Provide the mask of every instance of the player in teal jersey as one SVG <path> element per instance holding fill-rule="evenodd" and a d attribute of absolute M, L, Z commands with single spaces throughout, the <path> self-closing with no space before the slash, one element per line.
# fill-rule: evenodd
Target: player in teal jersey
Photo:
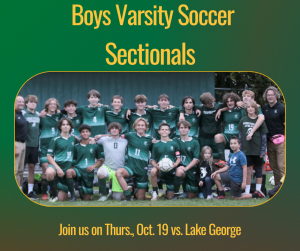
<path fill-rule="evenodd" d="M 198 190 L 198 184 L 195 173 L 196 173 L 196 166 L 199 162 L 200 148 L 198 141 L 189 136 L 189 131 L 191 127 L 190 123 L 186 121 L 181 121 L 177 123 L 177 127 L 180 133 L 180 138 L 175 139 L 178 143 L 180 149 L 181 159 L 181 164 L 176 170 L 174 181 L 174 195 L 173 199 L 177 199 L 180 186 L 183 179 L 185 179 L 187 198 L 191 199 L 196 197 Z"/>
<path fill-rule="evenodd" d="M 82 117 L 78 114 L 76 114 L 77 103 L 75 100 L 71 99 L 64 102 L 64 108 L 67 113 L 65 116 L 66 117 L 70 118 L 72 122 L 74 127 L 71 133 L 71 135 L 78 137 L 80 136 L 79 129 L 79 128 L 82 123 Z"/>
<path fill-rule="evenodd" d="M 153 167 L 151 171 L 151 181 L 153 189 L 152 201 L 158 200 L 158 189 L 157 184 L 158 176 L 166 182 L 167 188 L 167 199 L 172 199 L 174 195 L 174 177 L 177 167 L 180 163 L 181 159 L 180 158 L 180 149 L 177 142 L 169 138 L 170 132 L 171 132 L 170 127 L 167 123 L 160 123 L 158 131 L 161 137 L 161 140 L 154 144 L 151 157 L 151 163 Z M 173 165 L 171 170 L 167 172 L 161 172 L 158 162 L 164 158 L 168 158 L 172 161 Z"/>
<path fill-rule="evenodd" d="M 45 106 L 45 111 L 46 115 L 45 118 L 41 117 L 40 122 L 40 143 L 39 145 L 40 149 L 39 156 L 40 162 L 42 166 L 43 171 L 42 172 L 42 197 L 43 201 L 48 199 L 47 194 L 47 189 L 46 170 L 48 166 L 47 153 L 48 149 L 51 139 L 59 135 L 58 129 L 57 126 L 58 121 L 61 119 L 62 115 L 61 113 L 57 113 L 58 108 L 59 110 L 59 105 L 58 101 L 54 98 L 51 98 L 46 101 Z"/>
<path fill-rule="evenodd" d="M 219 157 L 221 160 L 225 160 L 225 154 L 224 152 L 225 148 L 229 149 L 230 138 L 239 135 L 239 132 L 237 128 L 240 120 L 241 120 L 242 116 L 240 109 L 236 106 L 236 101 L 237 103 L 240 99 L 240 98 L 237 94 L 233 93 L 226 93 L 223 97 L 223 104 L 227 106 L 228 110 L 222 113 L 222 118 L 221 118 L 224 124 L 224 133 L 215 135 L 215 140 L 218 151 Z"/>
<path fill-rule="evenodd" d="M 72 121 L 68 118 L 63 118 L 59 121 L 57 126 L 60 132 L 60 135 L 52 139 L 49 146 L 47 154 L 47 158 L 49 163 L 46 173 L 46 177 L 52 193 L 52 196 L 49 201 L 52 202 L 60 201 L 64 201 L 67 199 L 68 191 L 70 191 L 71 195 L 71 201 L 75 201 L 74 182 L 72 178 L 66 178 L 66 174 L 67 170 L 71 168 L 73 162 L 74 146 L 77 142 L 76 137 L 70 136 L 73 126 Z M 54 181 L 55 176 L 58 176 L 58 182 L 56 185 L 55 179 Z M 57 188 L 59 192 L 57 196 Z"/>
<path fill-rule="evenodd" d="M 149 124 L 149 130 L 146 132 L 151 136 L 153 136 L 153 121 L 152 116 L 149 111 L 148 112 L 145 108 L 147 100 L 147 97 L 144 95 L 140 95 L 139 93 L 134 99 L 135 104 L 137 108 L 137 109 L 132 110 L 131 113 L 128 118 L 129 119 L 128 124 L 129 133 L 130 132 L 135 132 L 134 127 L 133 129 L 133 124 L 137 118 L 144 118 Z"/>
<path fill-rule="evenodd" d="M 134 122 L 133 126 L 136 132 L 137 133 L 128 133 L 122 136 L 128 140 L 128 160 L 124 168 L 121 168 L 116 171 L 116 176 L 120 185 L 124 192 L 124 196 L 126 197 L 126 202 L 131 200 L 130 192 L 128 188 L 127 184 L 124 178 L 128 178 L 135 175 L 135 182 L 137 186 L 137 190 L 136 197 L 139 200 L 144 200 L 146 190 L 148 186 L 148 174 L 147 176 L 148 168 L 149 152 L 152 148 L 152 137 L 146 133 L 149 125 L 144 118 L 139 118 Z"/>
<path fill-rule="evenodd" d="M 101 152 L 99 146 L 95 144 L 89 144 L 90 140 L 91 131 L 91 127 L 87 125 L 82 124 L 79 128 L 80 135 L 82 139 L 80 143 L 75 145 L 74 150 L 74 168 L 68 169 L 66 172 L 66 179 L 77 179 L 81 184 L 81 188 L 79 189 L 79 193 L 82 200 L 89 201 L 93 191 L 94 169 L 101 165 Z M 70 199 L 75 202 L 75 196 Z"/>

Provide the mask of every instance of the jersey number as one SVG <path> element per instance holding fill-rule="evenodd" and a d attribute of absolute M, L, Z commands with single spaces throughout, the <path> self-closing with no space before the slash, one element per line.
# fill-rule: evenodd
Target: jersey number
<path fill-rule="evenodd" d="M 52 134 L 55 134 L 55 129 L 56 128 L 52 127 Z"/>
<path fill-rule="evenodd" d="M 86 165 L 88 165 L 88 161 L 86 157 L 85 159 Z"/>
<path fill-rule="evenodd" d="M 181 155 L 181 161 L 184 162 L 185 162 L 186 158 L 186 156 Z"/>
<path fill-rule="evenodd" d="M 93 119 L 93 122 L 96 123 L 97 123 L 97 120 L 96 115 Z"/>
<path fill-rule="evenodd" d="M 140 156 L 140 149 L 135 149 L 135 154 L 136 156 Z"/>
<path fill-rule="evenodd" d="M 229 131 L 234 131 L 234 124 L 229 124 L 228 127 L 229 127 Z"/>

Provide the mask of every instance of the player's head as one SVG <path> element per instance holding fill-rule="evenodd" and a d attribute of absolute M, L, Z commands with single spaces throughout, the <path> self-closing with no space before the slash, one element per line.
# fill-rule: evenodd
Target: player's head
<path fill-rule="evenodd" d="M 233 136 L 232 138 L 231 136 L 230 143 L 230 147 L 233 152 L 235 152 L 239 151 L 240 145 L 240 141 L 238 137 L 237 136 Z"/>
<path fill-rule="evenodd" d="M 190 131 L 191 125 L 188 121 L 181 121 L 177 123 L 177 127 L 179 131 L 181 136 L 185 136 L 188 135 L 189 131 Z"/>
<path fill-rule="evenodd" d="M 25 100 L 25 104 L 27 108 L 27 109 L 31 110 L 35 110 L 36 106 L 37 106 L 38 100 L 37 96 L 33 95 L 29 95 L 27 96 L 26 96 Z"/>
<path fill-rule="evenodd" d="M 259 111 L 258 110 L 258 106 L 256 102 L 252 100 L 250 100 L 250 101 L 246 103 L 245 108 L 245 113 L 246 115 L 250 115 L 254 114 L 258 115 Z"/>
<path fill-rule="evenodd" d="M 71 119 L 65 117 L 65 118 L 60 119 L 57 125 L 59 131 L 62 132 L 67 133 L 65 132 L 71 133 L 71 132 L 74 127 L 72 122 Z"/>
<path fill-rule="evenodd" d="M 228 107 L 230 110 L 235 108 L 236 106 L 236 101 L 237 103 L 240 99 L 240 97 L 236 94 L 232 92 L 231 93 L 227 93 L 223 95 L 223 105 Z"/>
<path fill-rule="evenodd" d="M 55 98 L 49 98 L 45 103 L 45 111 L 48 112 L 54 112 L 56 113 L 60 106 L 58 102 Z"/>
<path fill-rule="evenodd" d="M 97 90 L 93 89 L 89 91 L 87 95 L 87 98 L 91 105 L 95 106 L 99 101 L 101 96 L 100 97 L 100 93 Z"/>
<path fill-rule="evenodd" d="M 169 136 L 170 132 L 171 132 L 170 125 L 167 123 L 164 122 L 160 124 L 159 127 L 159 131 L 158 129 L 159 134 L 163 137 L 165 137 Z"/>
<path fill-rule="evenodd" d="M 123 105 L 123 97 L 119 95 L 115 95 L 112 97 L 112 101 L 111 106 L 112 104 L 113 108 L 118 110 L 119 108 L 120 110 Z"/>
<path fill-rule="evenodd" d="M 263 99 L 269 103 L 271 104 L 275 104 L 280 98 L 281 93 L 280 92 L 276 87 L 272 86 L 271 86 L 269 87 L 265 90 L 265 91 L 263 95 Z"/>
<path fill-rule="evenodd" d="M 135 105 L 136 103 L 137 108 L 141 110 L 144 109 L 145 106 L 147 101 L 147 97 L 145 95 L 141 94 L 137 95 L 134 99 Z"/>
<path fill-rule="evenodd" d="M 16 110 L 21 111 L 24 107 L 24 98 L 22 96 L 18 96 L 16 97 L 15 108 Z"/>
<path fill-rule="evenodd" d="M 72 99 L 69 100 L 65 101 L 64 104 L 64 109 L 70 114 L 71 114 L 75 113 L 77 106 L 78 103 L 76 103 L 78 102 Z"/>
<path fill-rule="evenodd" d="M 137 118 L 133 124 L 133 129 L 139 134 L 145 133 L 149 128 L 149 123 L 145 120 L 147 119 L 142 118 L 138 118 L 138 120 Z"/>
<path fill-rule="evenodd" d="M 122 128 L 121 124 L 120 124 L 116 122 L 113 122 L 109 124 L 108 127 L 108 131 L 112 136 L 116 136 L 120 134 L 121 134 L 122 130 Z"/>
<path fill-rule="evenodd" d="M 249 90 L 246 90 L 242 92 L 242 95 L 243 101 L 245 104 L 251 100 L 254 100 L 255 96 L 255 93 L 253 91 Z"/>
<path fill-rule="evenodd" d="M 161 109 L 167 109 L 167 106 L 168 108 L 170 101 L 169 103 L 169 99 L 168 95 L 164 94 L 161 94 L 158 99 L 158 104 L 159 104 Z"/>
<path fill-rule="evenodd" d="M 182 100 L 182 105 L 185 109 L 190 110 L 194 107 L 195 103 L 195 101 L 193 97 L 191 96 L 185 96 Z"/>
<path fill-rule="evenodd" d="M 83 140 L 85 140 L 89 139 L 89 138 L 91 134 L 91 128 L 90 126 L 86 124 L 82 124 L 81 126 L 80 124 L 79 130 L 80 136 L 81 136 Z"/>
<path fill-rule="evenodd" d="M 203 93 L 200 97 L 199 99 L 200 101 L 203 105 L 211 108 L 214 107 L 215 98 L 214 98 L 210 92 L 205 92 L 207 93 Z"/>

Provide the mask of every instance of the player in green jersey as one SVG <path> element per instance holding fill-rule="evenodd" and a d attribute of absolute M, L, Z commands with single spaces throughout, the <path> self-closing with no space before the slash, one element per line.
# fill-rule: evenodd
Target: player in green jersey
<path fill-rule="evenodd" d="M 79 129 L 79 128 L 82 123 L 82 117 L 78 114 L 76 113 L 77 105 L 78 104 L 75 100 L 71 99 L 64 102 L 64 108 L 67 113 L 65 116 L 66 117 L 70 118 L 72 122 L 74 127 L 71 133 L 71 135 L 78 137 L 80 136 Z"/>
<path fill-rule="evenodd" d="M 51 139 L 47 154 L 47 158 L 49 163 L 46 173 L 46 177 L 52 193 L 52 196 L 49 201 L 51 202 L 62 201 L 66 201 L 68 194 L 69 190 L 71 194 L 71 201 L 75 201 L 74 182 L 72 178 L 66 178 L 66 174 L 67 170 L 71 168 L 73 162 L 74 146 L 77 142 L 76 138 L 70 135 L 73 128 L 72 121 L 68 118 L 63 118 L 59 121 L 57 126 L 60 132 L 60 135 L 56 137 Z M 54 177 L 58 175 L 58 183 L 56 184 Z M 57 188 L 59 192 L 57 196 Z"/>
<path fill-rule="evenodd" d="M 195 173 L 196 173 L 196 166 L 199 162 L 200 146 L 198 141 L 189 136 L 189 132 L 191 127 L 190 123 L 186 121 L 181 121 L 177 123 L 177 127 L 180 133 L 180 138 L 175 139 L 179 145 L 181 157 L 181 164 L 176 170 L 174 181 L 174 195 L 173 199 L 177 199 L 180 186 L 183 179 L 185 179 L 187 198 L 191 199 L 196 197 L 198 190 L 198 184 Z"/>
<path fill-rule="evenodd" d="M 79 189 L 79 193 L 82 200 L 89 201 L 93 191 L 94 169 L 101 165 L 101 152 L 99 146 L 95 144 L 89 144 L 90 140 L 91 131 L 91 127 L 87 125 L 82 124 L 79 128 L 80 135 L 82 139 L 80 143 L 75 145 L 74 150 L 74 168 L 68 169 L 66 172 L 66 179 L 77 179 L 81 184 L 81 188 Z M 75 196 L 70 199 L 75 202 Z"/>
<path fill-rule="evenodd" d="M 161 137 L 161 140 L 154 144 L 151 157 L 151 163 L 153 167 L 151 171 L 151 181 L 153 189 L 152 201 L 158 200 L 158 188 L 157 186 L 158 176 L 166 182 L 167 188 L 167 199 L 172 199 L 174 195 L 174 177 L 177 167 L 180 163 L 181 159 L 180 158 L 180 149 L 177 142 L 169 138 L 171 131 L 169 124 L 165 123 L 161 123 L 159 126 L 158 131 Z M 173 165 L 171 170 L 167 172 L 161 172 L 158 162 L 164 158 L 168 158 L 172 160 Z"/>
<path fill-rule="evenodd" d="M 116 172 L 116 176 L 120 185 L 123 190 L 126 201 L 131 201 L 131 194 L 129 190 L 126 182 L 124 178 L 128 178 L 135 175 L 135 182 L 137 186 L 137 190 L 136 197 L 139 200 L 145 200 L 145 193 L 148 186 L 148 174 L 147 176 L 148 168 L 149 152 L 152 148 L 152 137 L 146 133 L 149 125 L 147 121 L 143 118 L 139 118 L 134 122 L 133 126 L 136 132 L 137 133 L 128 133 L 122 136 L 128 140 L 128 160 L 124 167 L 117 170 Z"/>
<path fill-rule="evenodd" d="M 58 136 L 58 131 L 57 124 L 60 119 L 61 119 L 62 115 L 61 113 L 57 113 L 58 108 L 59 110 L 59 105 L 58 101 L 54 98 L 51 98 L 46 101 L 45 106 L 45 114 L 46 112 L 45 118 L 41 117 L 40 122 L 40 146 L 39 144 L 40 149 L 39 156 L 40 162 L 42 166 L 43 171 L 42 172 L 42 197 L 43 201 L 48 199 L 47 194 L 47 189 L 46 170 L 48 166 L 47 153 L 47 152 L 51 139 L 57 136 Z"/>

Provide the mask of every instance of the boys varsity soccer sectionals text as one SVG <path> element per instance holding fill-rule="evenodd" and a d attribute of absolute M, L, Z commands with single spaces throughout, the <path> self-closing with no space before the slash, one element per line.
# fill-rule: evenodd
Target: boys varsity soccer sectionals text
<path fill-rule="evenodd" d="M 195 224 L 186 224 L 183 226 L 170 226 L 167 224 L 159 224 L 155 225 L 149 224 L 138 224 L 133 228 L 126 226 L 118 226 L 110 223 L 106 223 L 101 226 L 97 226 L 87 227 L 88 226 L 76 227 L 72 226 L 69 224 L 66 225 L 60 224 L 59 228 L 59 232 L 58 236 L 72 236 L 77 235 L 82 236 L 86 236 L 90 235 L 95 236 L 127 236 L 131 237 L 142 236 L 166 236 L 170 235 L 177 236 L 204 236 L 208 235 L 213 236 L 227 236 L 230 238 L 235 238 L 241 235 L 241 227 L 227 226 L 218 226 L 212 223 L 208 226 L 202 226 L 197 223 Z"/>
<path fill-rule="evenodd" d="M 121 5 L 116 4 L 111 10 L 102 10 L 98 8 L 93 10 L 85 9 L 81 4 L 72 4 L 72 26 L 78 26 L 85 25 L 94 29 L 109 27 L 112 23 L 116 23 L 123 27 L 148 26 L 157 26 L 157 28 L 167 30 L 172 28 L 172 20 L 182 26 L 196 26 L 195 32 L 199 31 L 196 27 L 211 26 L 231 26 L 235 14 L 235 10 L 196 10 L 190 9 L 188 5 L 182 3 L 177 10 L 180 18 L 174 18 L 174 10 L 166 10 L 161 6 L 153 5 L 149 5 L 150 9 L 137 10 L 127 4 Z M 108 41 L 105 48 L 108 56 L 105 60 L 108 65 L 161 65 L 194 65 L 196 61 L 195 55 L 196 53 L 193 48 L 189 48 L 183 40 L 181 44 L 181 48 L 153 48 L 149 43 L 133 45 L 133 48 L 127 49 L 122 48 L 122 45 L 118 45 L 112 41 Z M 117 17 L 115 21 L 113 17 Z"/>

